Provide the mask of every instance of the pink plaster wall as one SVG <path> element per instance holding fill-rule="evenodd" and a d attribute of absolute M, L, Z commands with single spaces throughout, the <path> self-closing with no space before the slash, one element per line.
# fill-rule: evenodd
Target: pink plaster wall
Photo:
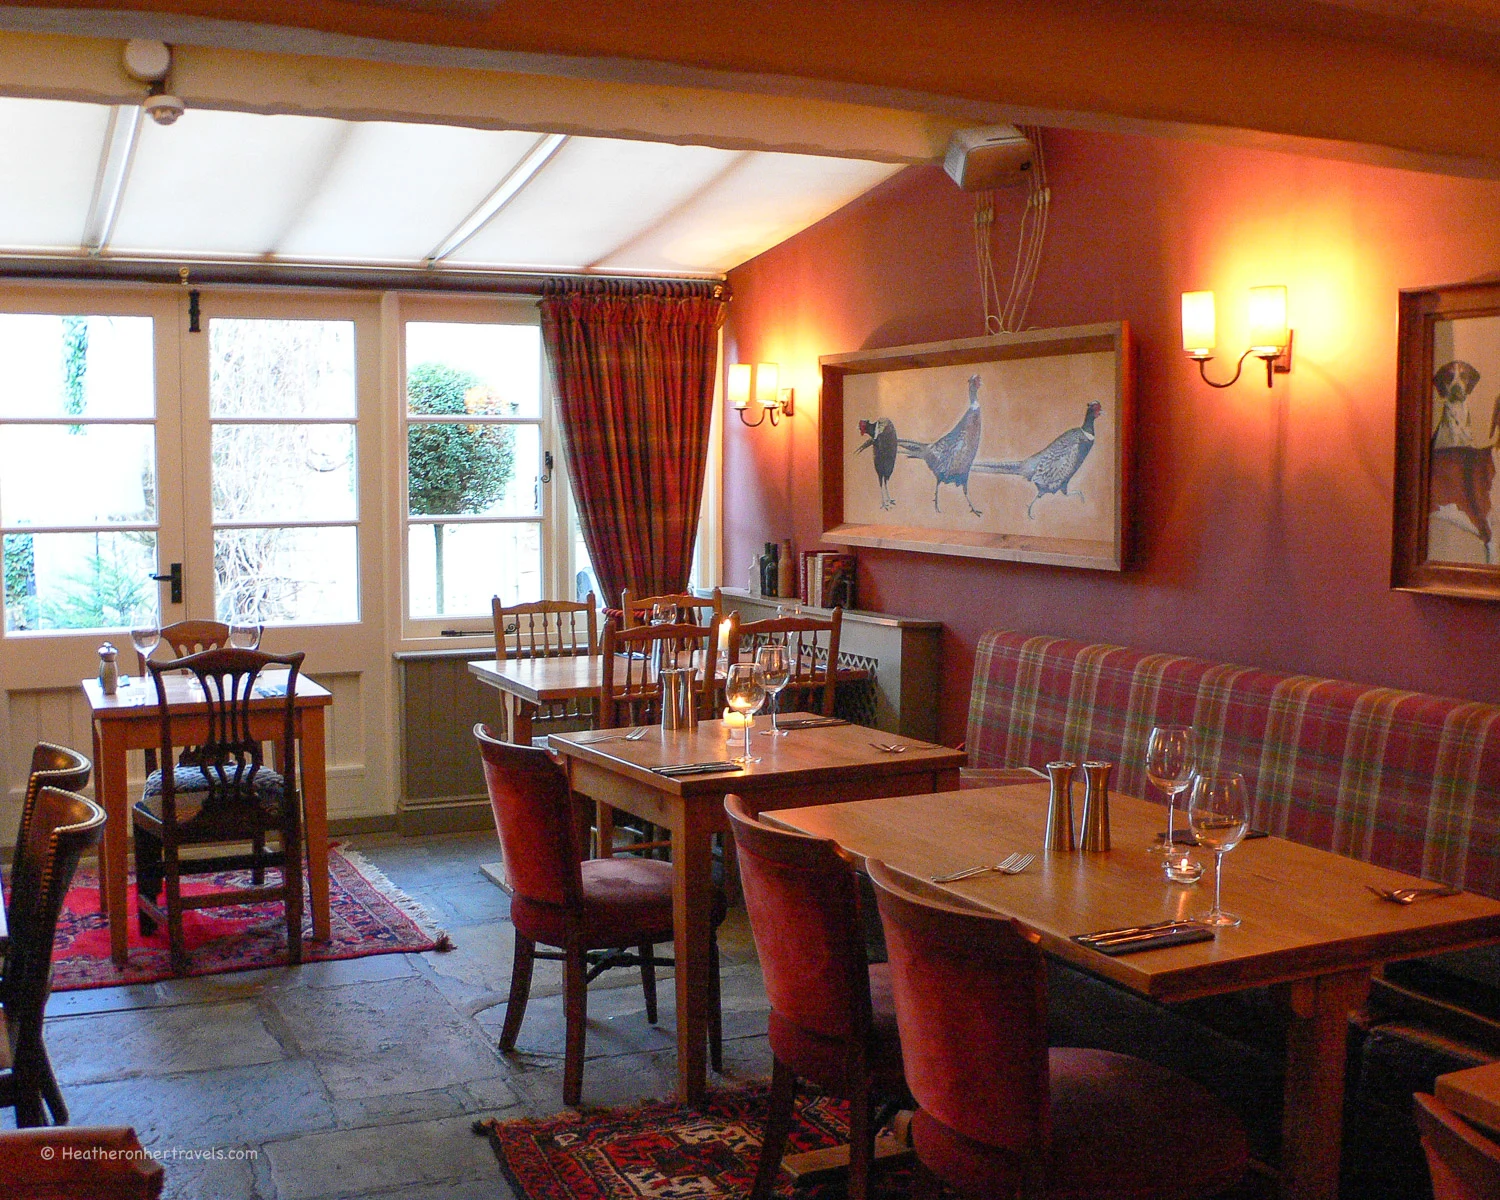
<path fill-rule="evenodd" d="M 1029 324 L 1044 327 L 1126 319 L 1138 340 L 1137 566 L 1123 575 L 860 548 L 860 607 L 944 621 L 943 740 L 963 738 L 974 646 L 992 626 L 1047 632 L 1500 702 L 1500 606 L 1404 594 L 1389 590 L 1398 290 L 1500 277 L 1500 185 L 1242 149 L 1132 136 L 1048 131 L 1046 144 L 1053 195 L 1048 239 Z M 731 415 L 725 437 L 725 583 L 744 586 L 749 560 L 765 540 L 791 537 L 799 550 L 819 544 L 817 357 L 829 354 L 982 334 L 971 230 L 972 201 L 935 168 L 916 168 L 730 274 L 733 291 L 726 361 L 778 361 L 797 394 L 797 414 L 778 428 L 745 429 Z M 1217 290 L 1222 373 L 1244 342 L 1245 289 L 1262 282 L 1288 285 L 1296 369 L 1269 391 L 1250 366 L 1235 388 L 1211 391 L 1180 351 L 1179 296 L 1183 290 Z M 1001 276 L 1008 278 L 1021 193 L 1000 193 L 996 241 Z"/>

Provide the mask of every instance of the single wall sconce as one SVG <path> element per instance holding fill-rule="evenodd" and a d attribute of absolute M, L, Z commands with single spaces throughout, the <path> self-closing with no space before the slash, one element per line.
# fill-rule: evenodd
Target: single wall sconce
<path fill-rule="evenodd" d="M 1182 294 L 1182 327 L 1184 352 L 1197 361 L 1203 381 L 1216 388 L 1227 388 L 1238 380 L 1246 358 L 1253 355 L 1265 361 L 1268 387 L 1272 386 L 1274 374 L 1291 372 L 1292 330 L 1288 328 L 1286 287 L 1282 286 L 1251 287 L 1249 295 L 1250 346 L 1240 357 L 1234 377 L 1218 384 L 1207 378 L 1205 364 L 1212 359 L 1216 341 L 1215 297 L 1212 291 L 1187 292 Z"/>
<path fill-rule="evenodd" d="M 774 363 L 760 363 L 754 368 L 753 393 L 755 402 L 759 407 L 759 417 L 753 422 L 747 420 L 745 415 L 752 398 L 752 369 L 749 363 L 740 363 L 729 366 L 727 390 L 730 402 L 744 424 L 752 428 L 759 426 L 769 416 L 772 426 L 778 424 L 780 416 L 792 416 L 794 408 L 794 389 L 779 387 L 779 365 Z"/>

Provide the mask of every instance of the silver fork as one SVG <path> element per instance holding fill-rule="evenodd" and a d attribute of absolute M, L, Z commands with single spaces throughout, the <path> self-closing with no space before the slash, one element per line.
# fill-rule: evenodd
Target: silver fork
<path fill-rule="evenodd" d="M 1012 875 L 1022 873 L 1035 859 L 1036 855 L 1028 853 L 1009 866 L 1003 869 L 1003 873 Z"/>
<path fill-rule="evenodd" d="M 590 745 L 614 740 L 637 741 L 642 740 L 650 730 L 651 726 L 645 726 L 624 734 L 612 734 L 589 739 L 581 744 L 586 744 Z"/>
<path fill-rule="evenodd" d="M 1012 853 L 1000 862 L 992 865 L 983 865 L 963 869 L 948 874 L 930 877 L 931 882 L 939 883 L 956 881 L 991 871 L 1004 872 L 1010 869 L 1017 861 L 1024 856 L 1019 853 Z M 1033 856 L 1025 856 L 1029 862 Z"/>
<path fill-rule="evenodd" d="M 1392 889 L 1379 888 L 1374 885 L 1365 885 L 1380 898 L 1399 904 L 1408 905 L 1421 898 L 1437 898 L 1462 894 L 1461 890 L 1445 885 L 1439 885 L 1424 887 L 1408 887 Z"/>
<path fill-rule="evenodd" d="M 908 747 L 901 744 L 877 742 L 871 742 L 870 745 L 879 751 L 893 754 L 906 752 Z"/>

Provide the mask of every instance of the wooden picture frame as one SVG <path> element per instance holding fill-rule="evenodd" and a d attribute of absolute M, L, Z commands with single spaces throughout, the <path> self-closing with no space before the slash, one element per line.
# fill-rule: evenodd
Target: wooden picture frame
<path fill-rule="evenodd" d="M 1500 600 L 1500 490 L 1496 486 L 1496 446 L 1500 441 L 1500 283 L 1402 291 L 1400 298 L 1396 448 L 1393 531 L 1392 588 L 1475 599 Z"/>
<path fill-rule="evenodd" d="M 1134 420 L 1134 351 L 1126 322 L 1033 331 L 822 357 L 820 456 L 824 539 L 831 543 L 1117 571 L 1128 564 L 1130 473 Z"/>

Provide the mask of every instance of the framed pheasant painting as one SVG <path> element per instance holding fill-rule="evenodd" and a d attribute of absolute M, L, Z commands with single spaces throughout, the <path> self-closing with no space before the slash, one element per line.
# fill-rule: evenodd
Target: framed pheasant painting
<path fill-rule="evenodd" d="M 1035 331 L 822 357 L 821 462 L 824 540 L 837 543 L 1118 571 L 1126 565 L 1133 400 L 1133 355 L 1129 329 L 1124 322 Z"/>
<path fill-rule="evenodd" d="M 1500 486 L 1496 479 L 1500 437 L 1500 284 L 1469 284 L 1400 293 L 1399 360 L 1392 575 L 1392 588 L 1475 599 L 1500 600 Z"/>

